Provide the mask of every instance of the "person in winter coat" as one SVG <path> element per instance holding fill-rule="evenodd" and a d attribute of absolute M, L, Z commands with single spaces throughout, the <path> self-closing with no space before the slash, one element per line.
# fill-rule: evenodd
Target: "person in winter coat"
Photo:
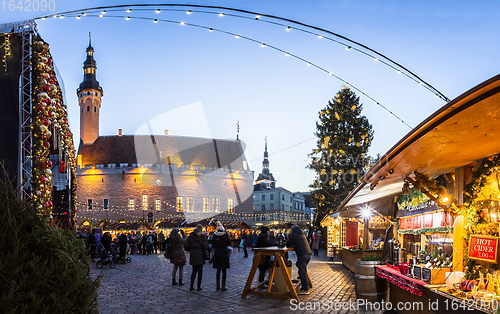
<path fill-rule="evenodd" d="M 179 269 L 179 286 L 184 285 L 183 280 L 183 267 L 186 262 L 186 257 L 184 249 L 184 245 L 186 241 L 185 235 L 183 231 L 178 229 L 173 229 L 170 234 L 168 241 L 170 246 L 169 247 L 169 254 L 170 262 L 174 265 L 172 273 L 172 284 L 173 286 L 177 285 L 176 279 L 176 273 Z"/>
<path fill-rule="evenodd" d="M 316 236 L 313 236 L 312 248 L 314 251 L 314 255 L 318 255 L 318 251 L 321 240 L 321 232 L 322 231 L 318 230 L 315 235 Z"/>
<path fill-rule="evenodd" d="M 243 246 L 244 252 L 244 257 L 247 258 L 248 258 L 248 256 L 247 247 L 251 247 L 251 243 L 250 236 L 248 235 L 246 230 L 245 229 L 242 233 Z"/>
<path fill-rule="evenodd" d="M 148 236 L 146 232 L 143 232 L 142 237 L 141 244 L 142 242 L 142 255 L 147 255 L 149 253 L 148 250 L 148 245 L 147 247 L 148 240 Z"/>
<path fill-rule="evenodd" d="M 110 233 L 109 232 L 105 232 L 102 237 L 101 240 L 101 242 L 107 252 L 111 251 L 111 246 L 112 238 Z"/>
<path fill-rule="evenodd" d="M 295 252 L 297 256 L 297 260 L 296 264 L 301 282 L 301 289 L 297 292 L 300 294 L 309 294 L 309 280 L 307 272 L 307 266 L 311 258 L 311 250 L 307 240 L 303 232 L 297 225 L 293 225 L 291 229 L 291 234 L 286 244 L 287 247 L 293 247 Z"/>
<path fill-rule="evenodd" d="M 262 228 L 261 226 L 261 233 L 258 235 L 255 246 L 256 248 L 265 247 L 269 247 L 273 245 L 269 242 L 268 234 L 269 230 L 268 227 L 263 226 Z M 266 271 L 267 271 L 270 259 L 270 256 L 262 256 L 258 266 L 259 270 L 259 283 L 263 282 L 265 278 Z"/>
<path fill-rule="evenodd" d="M 160 233 L 158 235 L 159 248 L 160 252 L 163 252 L 165 249 L 165 237 L 163 233 L 163 232 L 160 231 Z"/>
<path fill-rule="evenodd" d="M 203 273 L 203 265 L 205 264 L 204 251 L 209 249 L 208 241 L 207 238 L 203 232 L 203 227 L 199 224 L 193 232 L 189 236 L 186 242 L 186 250 L 190 251 L 190 265 L 192 265 L 193 270 L 192 270 L 190 286 L 190 291 L 194 291 L 194 282 L 197 274 L 198 274 L 197 291 L 203 290 L 202 289 L 201 285 Z"/>
<path fill-rule="evenodd" d="M 218 220 L 217 225 L 217 231 L 213 234 L 212 241 L 212 246 L 215 252 L 213 258 L 213 268 L 217 268 L 216 279 L 216 290 L 227 291 L 226 284 L 227 269 L 230 268 L 230 262 L 228 246 L 232 245 L 231 244 L 231 240 L 228 233 L 225 230 L 222 224 Z M 221 287 L 220 276 L 222 271 L 222 289 Z"/>
<path fill-rule="evenodd" d="M 124 233 L 122 233 L 118 238 L 119 253 L 120 259 L 120 264 L 125 264 L 126 262 L 126 253 L 128 240 L 126 234 Z"/>

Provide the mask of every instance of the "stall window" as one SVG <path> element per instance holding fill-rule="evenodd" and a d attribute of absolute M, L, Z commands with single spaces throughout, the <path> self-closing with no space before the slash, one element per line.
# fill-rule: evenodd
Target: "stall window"
<path fill-rule="evenodd" d="M 156 199 L 155 202 L 155 207 L 156 211 L 160 211 L 161 209 L 161 201 L 160 199 Z"/>
<path fill-rule="evenodd" d="M 228 213 L 234 213 L 234 200 L 233 198 L 229 198 L 228 201 Z"/>
<path fill-rule="evenodd" d="M 135 209 L 134 200 L 135 199 L 129 199 L 129 210 L 133 210 Z"/>
<path fill-rule="evenodd" d="M 103 208 L 104 210 L 108 210 L 109 208 L 109 199 L 104 199 L 103 202 Z"/>
<path fill-rule="evenodd" d="M 87 205 L 88 209 L 88 210 L 92 210 L 93 208 L 93 201 L 92 199 L 88 199 L 88 207 Z"/>

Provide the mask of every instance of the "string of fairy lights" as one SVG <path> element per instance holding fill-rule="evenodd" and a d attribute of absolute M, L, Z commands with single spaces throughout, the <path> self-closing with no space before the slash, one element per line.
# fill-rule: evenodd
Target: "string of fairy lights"
<path fill-rule="evenodd" d="M 391 68 L 422 86 L 432 92 L 438 97 L 448 102 L 449 99 L 432 86 L 404 67 L 378 52 L 366 46 L 340 35 L 327 30 L 308 25 L 295 21 L 279 17 L 262 14 L 251 17 L 233 14 L 191 10 L 169 9 L 134 8 L 134 11 L 153 11 L 159 14 L 162 10 L 169 11 L 175 11 L 179 12 L 184 11 L 188 14 L 196 13 L 209 14 L 216 14 L 219 16 L 228 16 L 247 19 L 251 19 L 276 25 L 283 27 L 288 31 L 295 30 L 316 36 L 336 43 L 345 46 L 347 50 L 353 50 L 363 54 Z M 123 18 L 126 20 L 136 19 L 153 21 L 154 23 L 163 22 L 176 24 L 200 28 L 213 32 L 217 32 L 259 44 L 262 47 L 267 47 L 290 56 L 311 66 L 335 78 L 351 88 L 362 94 L 376 105 L 380 107 L 403 124 L 412 129 L 410 125 L 388 108 L 369 95 L 358 87 L 348 82 L 332 72 L 321 66 L 305 59 L 297 55 L 273 45 L 268 44 L 253 38 L 229 31 L 198 24 L 184 22 L 164 19 L 126 15 L 109 15 L 108 12 L 123 12 L 123 9 L 115 9 L 125 7 L 125 5 L 113 6 L 96 8 L 92 8 L 76 11 L 70 11 L 49 16 L 45 16 L 37 18 L 42 20 L 50 17 L 54 18 L 75 17 L 79 19 L 83 17 L 96 17 Z M 287 21 L 291 23 L 300 25 L 317 30 L 313 31 L 299 27 L 291 26 L 271 20 L 262 20 L 262 16 L 271 17 L 269 18 Z M 129 7 L 140 6 L 153 6 L 146 4 L 144 5 L 127 5 L 127 13 L 133 12 Z M 227 8 L 222 8 L 224 9 L 248 13 L 254 13 L 242 10 Z M 318 31 L 331 35 L 331 36 L 318 33 Z M 335 39 L 339 38 L 347 42 L 345 42 Z M 91 12 L 98 9 L 100 12 Z M 200 6 L 207 7 L 213 8 L 210 6 Z"/>
<path fill-rule="evenodd" d="M 363 54 L 392 68 L 423 86 L 445 101 L 450 101 L 445 95 L 411 71 L 395 61 L 379 52 L 369 47 L 342 35 L 333 32 L 323 28 L 279 16 L 255 12 L 236 8 L 207 5 L 181 4 L 122 4 L 124 5 L 105 6 L 69 11 L 56 14 L 61 15 L 72 13 L 82 13 L 96 10 L 101 12 L 102 17 L 107 12 L 122 12 L 124 8 L 127 8 L 126 13 L 132 12 L 132 8 L 136 11 L 152 11 L 159 13 L 162 11 L 194 13 L 217 15 L 221 17 L 225 16 L 257 21 L 259 22 L 286 27 L 286 31 L 297 30 L 312 35 L 332 41 L 343 46 L 347 49 L 356 51 Z M 214 11 L 195 10 L 191 8 L 218 10 Z M 172 7 L 186 7 L 191 9 L 172 9 Z M 231 12 L 242 13 L 246 15 L 235 14 Z M 232 13 L 223 12 L 221 11 L 227 11 Z M 279 23 L 286 22 L 287 24 Z"/>
<path fill-rule="evenodd" d="M 129 210 L 127 206 L 112 206 L 108 209 L 99 208 L 88 209 L 84 206 L 78 206 L 77 219 L 81 222 L 85 220 L 93 222 L 104 220 L 111 221 L 108 216 L 119 215 L 120 219 L 113 219 L 117 222 L 125 220 L 126 221 L 141 221 L 147 218 L 147 213 L 151 212 L 155 217 L 155 222 L 159 222 L 164 220 L 186 218 L 186 214 L 192 219 L 205 219 L 207 214 L 222 215 L 216 218 L 221 221 L 232 221 L 249 220 L 260 221 L 273 220 L 306 221 L 309 219 L 302 213 L 297 213 L 280 211 L 279 213 L 232 213 L 226 212 L 222 213 L 212 212 L 174 212 L 176 213 L 151 210 L 144 210 L 140 209 L 136 210 Z M 66 215 L 63 213 L 54 213 L 54 215 Z M 144 217 L 140 214 L 141 210 Z"/>

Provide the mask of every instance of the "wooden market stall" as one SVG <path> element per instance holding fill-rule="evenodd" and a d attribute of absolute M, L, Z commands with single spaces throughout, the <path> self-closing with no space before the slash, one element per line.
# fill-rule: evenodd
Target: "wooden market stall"
<path fill-rule="evenodd" d="M 441 313 L 456 312 L 458 308 L 450 306 L 455 303 L 468 312 L 492 312 L 495 299 L 500 299 L 500 287 L 498 269 L 498 254 L 499 230 L 498 224 L 500 189 L 500 126 L 500 74 L 461 95 L 444 106 L 422 122 L 395 145 L 369 170 L 360 183 L 342 203 L 336 211 L 340 213 L 350 207 L 377 201 L 384 198 L 398 196 L 393 202 L 396 206 L 393 213 L 394 231 L 395 236 L 391 243 L 389 264 L 376 266 L 376 275 L 390 282 L 390 301 L 394 304 L 402 300 L 421 302 L 424 309 L 397 309 L 397 313 Z M 455 283 L 460 283 L 464 273 L 466 279 L 479 281 L 461 283 L 464 290 L 477 286 L 471 291 L 462 291 Z"/>

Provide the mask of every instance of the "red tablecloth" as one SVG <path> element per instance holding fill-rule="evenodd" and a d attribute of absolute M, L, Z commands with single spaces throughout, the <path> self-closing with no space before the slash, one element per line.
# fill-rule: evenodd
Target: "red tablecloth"
<path fill-rule="evenodd" d="M 387 279 L 391 283 L 395 285 L 404 290 L 408 291 L 413 294 L 419 296 L 423 296 L 425 291 L 424 286 L 428 284 L 423 281 L 407 277 L 403 275 L 398 271 L 388 266 L 376 266 L 376 275 L 381 278 Z"/>

